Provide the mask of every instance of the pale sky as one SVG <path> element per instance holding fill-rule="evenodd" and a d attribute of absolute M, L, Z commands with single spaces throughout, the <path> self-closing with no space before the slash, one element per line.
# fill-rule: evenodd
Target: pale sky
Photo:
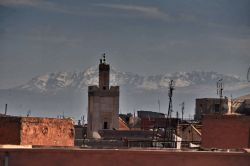
<path fill-rule="evenodd" d="M 27 0 L 0 0 L 0 89 L 13 87 L 24 83 L 37 75 L 58 71 L 66 71 L 83 70 L 98 63 L 102 52 L 107 52 L 109 62 L 117 69 L 121 71 L 131 72 L 145 75 L 197 70 L 214 71 L 225 74 L 235 74 L 245 78 L 250 62 L 250 0 L 244 0 L 125 0 Z"/>

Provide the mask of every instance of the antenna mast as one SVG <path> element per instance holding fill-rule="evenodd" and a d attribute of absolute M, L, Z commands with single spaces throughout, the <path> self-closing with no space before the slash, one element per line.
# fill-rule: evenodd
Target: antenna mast
<path fill-rule="evenodd" d="M 171 123 L 171 115 L 173 111 L 172 104 L 172 99 L 174 87 L 174 82 L 172 79 L 169 83 L 169 90 L 168 94 L 169 98 L 169 104 L 167 116 L 166 121 L 166 123 L 164 137 L 164 147 L 169 146 L 171 147 L 172 146 L 170 142 L 172 141 L 174 131 L 173 131 Z M 168 141 L 166 144 L 166 137 Z"/>
<path fill-rule="evenodd" d="M 160 100 L 158 96 L 158 102 L 159 114 L 160 112 Z"/>
<path fill-rule="evenodd" d="M 179 105 L 181 105 L 181 111 L 182 117 L 181 118 L 183 119 L 181 119 L 183 122 L 184 110 L 185 106 L 185 102 L 183 102 Z"/>
<path fill-rule="evenodd" d="M 169 94 L 168 92 L 169 100 L 169 104 L 167 118 L 171 118 L 171 115 L 173 111 L 172 106 L 172 99 L 174 87 L 174 83 L 172 79 L 169 83 Z"/>

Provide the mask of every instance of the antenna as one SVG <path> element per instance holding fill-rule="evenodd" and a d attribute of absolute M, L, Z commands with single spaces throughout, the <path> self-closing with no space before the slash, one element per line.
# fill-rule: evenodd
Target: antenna
<path fill-rule="evenodd" d="M 27 112 L 27 116 L 28 118 L 31 114 L 31 110 L 28 110 Z"/>
<path fill-rule="evenodd" d="M 172 129 L 171 120 L 171 113 L 173 112 L 172 103 L 172 99 L 174 87 L 174 81 L 172 80 L 170 80 L 169 85 L 169 89 L 168 93 L 169 99 L 169 104 L 167 116 L 166 121 L 164 136 L 164 147 L 171 146 L 169 143 L 169 141 L 172 141 L 173 135 L 174 134 L 174 130 Z M 168 141 L 168 143 L 166 143 L 166 142 L 166 137 Z"/>
<path fill-rule="evenodd" d="M 85 116 L 83 116 L 85 115 L 81 116 L 82 125 L 86 124 L 85 123 Z"/>
<path fill-rule="evenodd" d="M 181 116 L 183 122 L 184 110 L 185 106 L 185 102 L 183 102 L 179 105 L 181 106 L 181 110 L 182 118 Z"/>
<path fill-rule="evenodd" d="M 169 90 L 168 94 L 169 98 L 169 104 L 167 117 L 170 118 L 171 118 L 171 113 L 173 112 L 172 105 L 172 99 L 174 87 L 174 82 L 172 79 L 169 83 Z"/>
<path fill-rule="evenodd" d="M 158 102 L 159 114 L 160 112 L 160 100 L 158 95 Z"/>
<path fill-rule="evenodd" d="M 5 115 L 7 115 L 7 106 L 9 105 L 5 104 Z"/>

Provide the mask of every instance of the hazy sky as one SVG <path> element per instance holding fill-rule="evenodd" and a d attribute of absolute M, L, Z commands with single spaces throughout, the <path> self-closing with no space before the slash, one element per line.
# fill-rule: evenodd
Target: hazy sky
<path fill-rule="evenodd" d="M 229 74 L 236 74 L 244 77 L 250 64 L 250 0 L 104 0 L 0 0 L 0 88 L 7 88 L 24 83 L 37 75 L 57 71 L 67 71 L 82 70 L 97 64 L 99 58 L 104 51 L 108 54 L 108 60 L 117 70 L 145 74 L 158 74 L 170 72 L 199 70 L 212 71 Z"/>

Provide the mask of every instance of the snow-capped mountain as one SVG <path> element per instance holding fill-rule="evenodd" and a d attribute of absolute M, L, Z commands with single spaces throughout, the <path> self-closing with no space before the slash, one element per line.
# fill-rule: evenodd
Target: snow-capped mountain
<path fill-rule="evenodd" d="M 116 85 L 128 87 L 135 89 L 146 90 L 161 90 L 167 88 L 170 80 L 174 80 L 176 88 L 181 88 L 188 87 L 194 85 L 215 85 L 218 80 L 222 78 L 225 83 L 230 86 L 235 88 L 243 85 L 244 80 L 243 80 L 237 76 L 231 75 L 225 75 L 214 72 L 195 71 L 191 72 L 183 72 L 169 73 L 161 75 L 157 75 L 145 76 L 140 75 L 126 72 L 120 72 L 111 67 L 111 72 L 110 81 L 111 85 Z M 86 89 L 90 85 L 98 85 L 98 70 L 97 66 L 95 66 L 87 69 L 87 70 L 79 72 L 59 72 L 51 73 L 35 77 L 26 84 L 20 86 L 16 88 L 19 89 L 40 92 L 57 92 L 61 90 L 69 88 L 78 89 Z"/>
<path fill-rule="evenodd" d="M 173 103 L 174 111 L 178 111 L 180 102 L 185 102 L 185 116 L 193 115 L 194 111 L 196 98 L 213 97 L 218 97 L 216 94 L 216 82 L 223 77 L 224 87 L 224 95 L 228 97 L 232 95 L 234 97 L 250 93 L 250 83 L 236 76 L 219 74 L 215 72 L 206 72 L 202 71 L 184 72 L 168 73 L 160 75 L 154 75 L 148 76 L 125 72 L 121 72 L 111 67 L 111 72 L 110 81 L 111 85 L 120 85 L 120 113 L 127 113 L 138 109 L 155 111 L 159 111 L 158 100 L 161 100 L 161 112 L 166 112 L 168 105 L 168 88 L 170 79 L 175 81 L 175 88 L 173 96 Z M 76 72 L 58 72 L 50 73 L 35 77 L 23 85 L 18 86 L 18 87 L 5 90 L 0 90 L 0 108 L 3 108 L 7 102 L 10 114 L 15 115 L 25 115 L 30 109 L 33 116 L 44 116 L 55 117 L 61 114 L 77 118 L 82 114 L 87 115 L 87 85 L 98 85 L 98 67 L 94 66 L 87 69 L 87 70 Z"/>

